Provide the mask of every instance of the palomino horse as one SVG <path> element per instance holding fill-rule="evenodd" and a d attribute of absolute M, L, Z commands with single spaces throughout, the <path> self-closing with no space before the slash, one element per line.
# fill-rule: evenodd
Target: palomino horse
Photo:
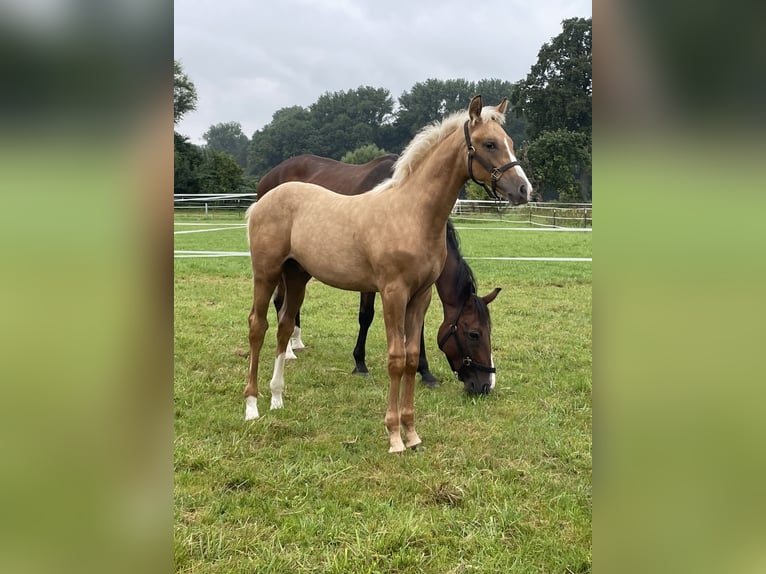
<path fill-rule="evenodd" d="M 282 280 L 286 296 L 279 313 L 275 367 L 270 384 L 272 409 L 283 407 L 285 354 L 295 319 L 303 301 L 306 283 L 312 276 L 333 287 L 361 292 L 380 292 L 387 338 L 389 386 L 385 423 L 389 436 L 389 452 L 396 453 L 422 444 L 415 428 L 414 405 L 415 378 L 423 319 L 431 297 L 431 287 L 444 266 L 446 255 L 445 227 L 461 186 L 470 178 L 483 182 L 490 181 L 491 192 L 515 204 L 527 203 L 531 186 L 513 153 L 512 141 L 502 128 L 507 100 L 494 107 L 482 108 L 481 96 L 472 98 L 467 112 L 457 113 L 418 132 L 397 162 L 392 179 L 361 195 L 345 196 L 313 184 L 291 181 L 278 186 L 247 210 L 248 235 L 253 273 L 253 304 L 249 319 L 250 362 L 247 385 L 244 390 L 246 420 L 259 417 L 257 376 L 260 354 L 268 324 L 268 307 L 275 287 Z"/>
<path fill-rule="evenodd" d="M 449 219 L 447 225 L 447 262 L 435 284 L 439 297 L 443 304 L 444 319 L 439 331 L 455 337 L 441 346 L 448 362 L 469 393 L 488 393 L 494 386 L 495 370 L 491 352 L 490 317 L 486 306 L 499 294 L 499 287 L 482 298 L 477 295 L 475 281 L 472 271 L 460 254 L 456 233 Z M 389 154 L 360 165 L 350 164 L 314 155 L 306 154 L 290 158 L 280 163 L 261 178 L 257 190 L 259 198 L 278 185 L 288 181 L 300 181 L 317 184 L 344 195 L 359 195 L 392 176 L 397 155 Z M 365 357 L 367 335 L 374 316 L 375 292 L 360 294 L 359 331 L 353 354 L 355 364 L 354 373 L 368 374 Z M 430 371 L 425 351 L 424 336 L 421 329 L 420 352 L 417 371 L 427 386 L 438 386 L 438 381 Z M 289 348 L 304 349 L 301 337 L 300 316 L 298 312 L 286 358 L 294 358 Z M 284 296 L 280 291 L 273 301 L 278 312 Z"/>

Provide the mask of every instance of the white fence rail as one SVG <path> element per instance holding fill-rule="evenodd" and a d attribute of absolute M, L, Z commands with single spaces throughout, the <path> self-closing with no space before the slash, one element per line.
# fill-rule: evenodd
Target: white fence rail
<path fill-rule="evenodd" d="M 510 206 L 505 203 L 488 200 L 470 200 L 458 199 L 452 211 L 453 219 L 467 221 L 473 219 L 523 225 L 532 227 L 592 229 L 593 203 L 531 203 L 518 206 Z M 244 194 L 174 194 L 174 210 L 180 213 L 193 211 L 202 212 L 207 217 L 211 211 L 220 211 L 245 210 L 258 197 L 253 192 Z"/>

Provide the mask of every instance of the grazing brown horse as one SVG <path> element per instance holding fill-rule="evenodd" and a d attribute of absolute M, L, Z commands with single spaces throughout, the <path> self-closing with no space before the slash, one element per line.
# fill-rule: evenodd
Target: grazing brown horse
<path fill-rule="evenodd" d="M 280 280 L 285 288 L 285 299 L 279 313 L 275 367 L 270 384 L 272 409 L 283 407 L 285 352 L 304 298 L 306 284 L 312 276 L 333 287 L 361 292 L 380 292 L 382 300 L 388 350 L 389 389 L 385 423 L 389 436 L 389 452 L 401 452 L 422 443 L 415 429 L 414 406 L 415 378 L 423 319 L 431 297 L 431 287 L 444 266 L 446 255 L 445 229 L 448 218 L 461 187 L 470 177 L 490 186 L 491 192 L 515 204 L 527 203 L 532 188 L 513 153 L 512 141 L 502 128 L 507 100 L 494 107 L 483 108 L 480 95 L 472 98 L 467 112 L 455 114 L 418 132 L 397 161 L 392 179 L 361 195 L 345 196 L 313 184 L 292 181 L 279 185 L 247 210 L 248 235 L 253 273 L 253 304 L 249 319 L 250 363 L 245 393 L 246 419 L 258 418 L 258 364 L 266 330 L 269 301 Z"/>
<path fill-rule="evenodd" d="M 447 332 L 456 339 L 441 347 L 449 364 L 469 393 L 488 393 L 494 386 L 494 365 L 491 352 L 490 318 L 485 306 L 499 294 L 499 287 L 484 297 L 478 298 L 473 273 L 460 253 L 456 234 L 451 222 L 447 221 L 447 262 L 435 285 L 443 305 L 444 317 L 440 332 Z M 291 180 L 317 184 L 345 195 L 356 195 L 368 191 L 393 175 L 393 167 L 398 156 L 389 154 L 360 165 L 350 164 L 314 155 L 306 154 L 287 159 L 265 174 L 259 183 L 257 190 L 259 199 L 278 185 Z M 355 362 L 354 373 L 368 375 L 365 358 L 366 339 L 374 314 L 375 293 L 360 293 L 359 331 L 353 354 Z M 431 387 L 438 386 L 438 381 L 430 371 L 425 349 L 423 329 L 421 331 L 420 353 L 417 370 L 425 384 Z M 300 326 L 300 314 L 298 312 L 290 346 L 295 349 L 304 349 Z M 284 294 L 279 291 L 273 302 L 278 312 L 283 301 Z M 288 347 L 288 358 L 294 357 Z"/>

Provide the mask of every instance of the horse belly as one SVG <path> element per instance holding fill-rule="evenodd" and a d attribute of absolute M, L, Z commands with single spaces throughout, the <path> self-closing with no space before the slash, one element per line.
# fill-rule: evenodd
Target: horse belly
<path fill-rule="evenodd" d="M 365 253 L 357 242 L 353 241 L 353 236 L 326 230 L 313 232 L 295 229 L 292 237 L 290 255 L 310 274 L 323 283 L 340 289 L 365 292 L 377 291 L 372 270 Z"/>

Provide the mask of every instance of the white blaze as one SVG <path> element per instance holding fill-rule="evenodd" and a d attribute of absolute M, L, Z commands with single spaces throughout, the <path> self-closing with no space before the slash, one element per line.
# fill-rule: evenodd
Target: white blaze
<path fill-rule="evenodd" d="M 490 374 L 490 390 L 494 389 L 495 385 L 495 373 L 493 372 L 491 373 Z M 492 354 L 491 357 L 490 365 L 494 370 L 494 359 Z"/>
<path fill-rule="evenodd" d="M 513 168 L 517 175 L 525 180 L 527 189 L 527 201 L 531 201 L 533 189 L 531 184 L 527 178 L 522 168 L 518 165 Z M 512 162 L 518 161 L 516 157 L 511 150 L 510 145 L 507 138 L 505 138 L 504 141 L 507 151 L 510 157 Z"/>

